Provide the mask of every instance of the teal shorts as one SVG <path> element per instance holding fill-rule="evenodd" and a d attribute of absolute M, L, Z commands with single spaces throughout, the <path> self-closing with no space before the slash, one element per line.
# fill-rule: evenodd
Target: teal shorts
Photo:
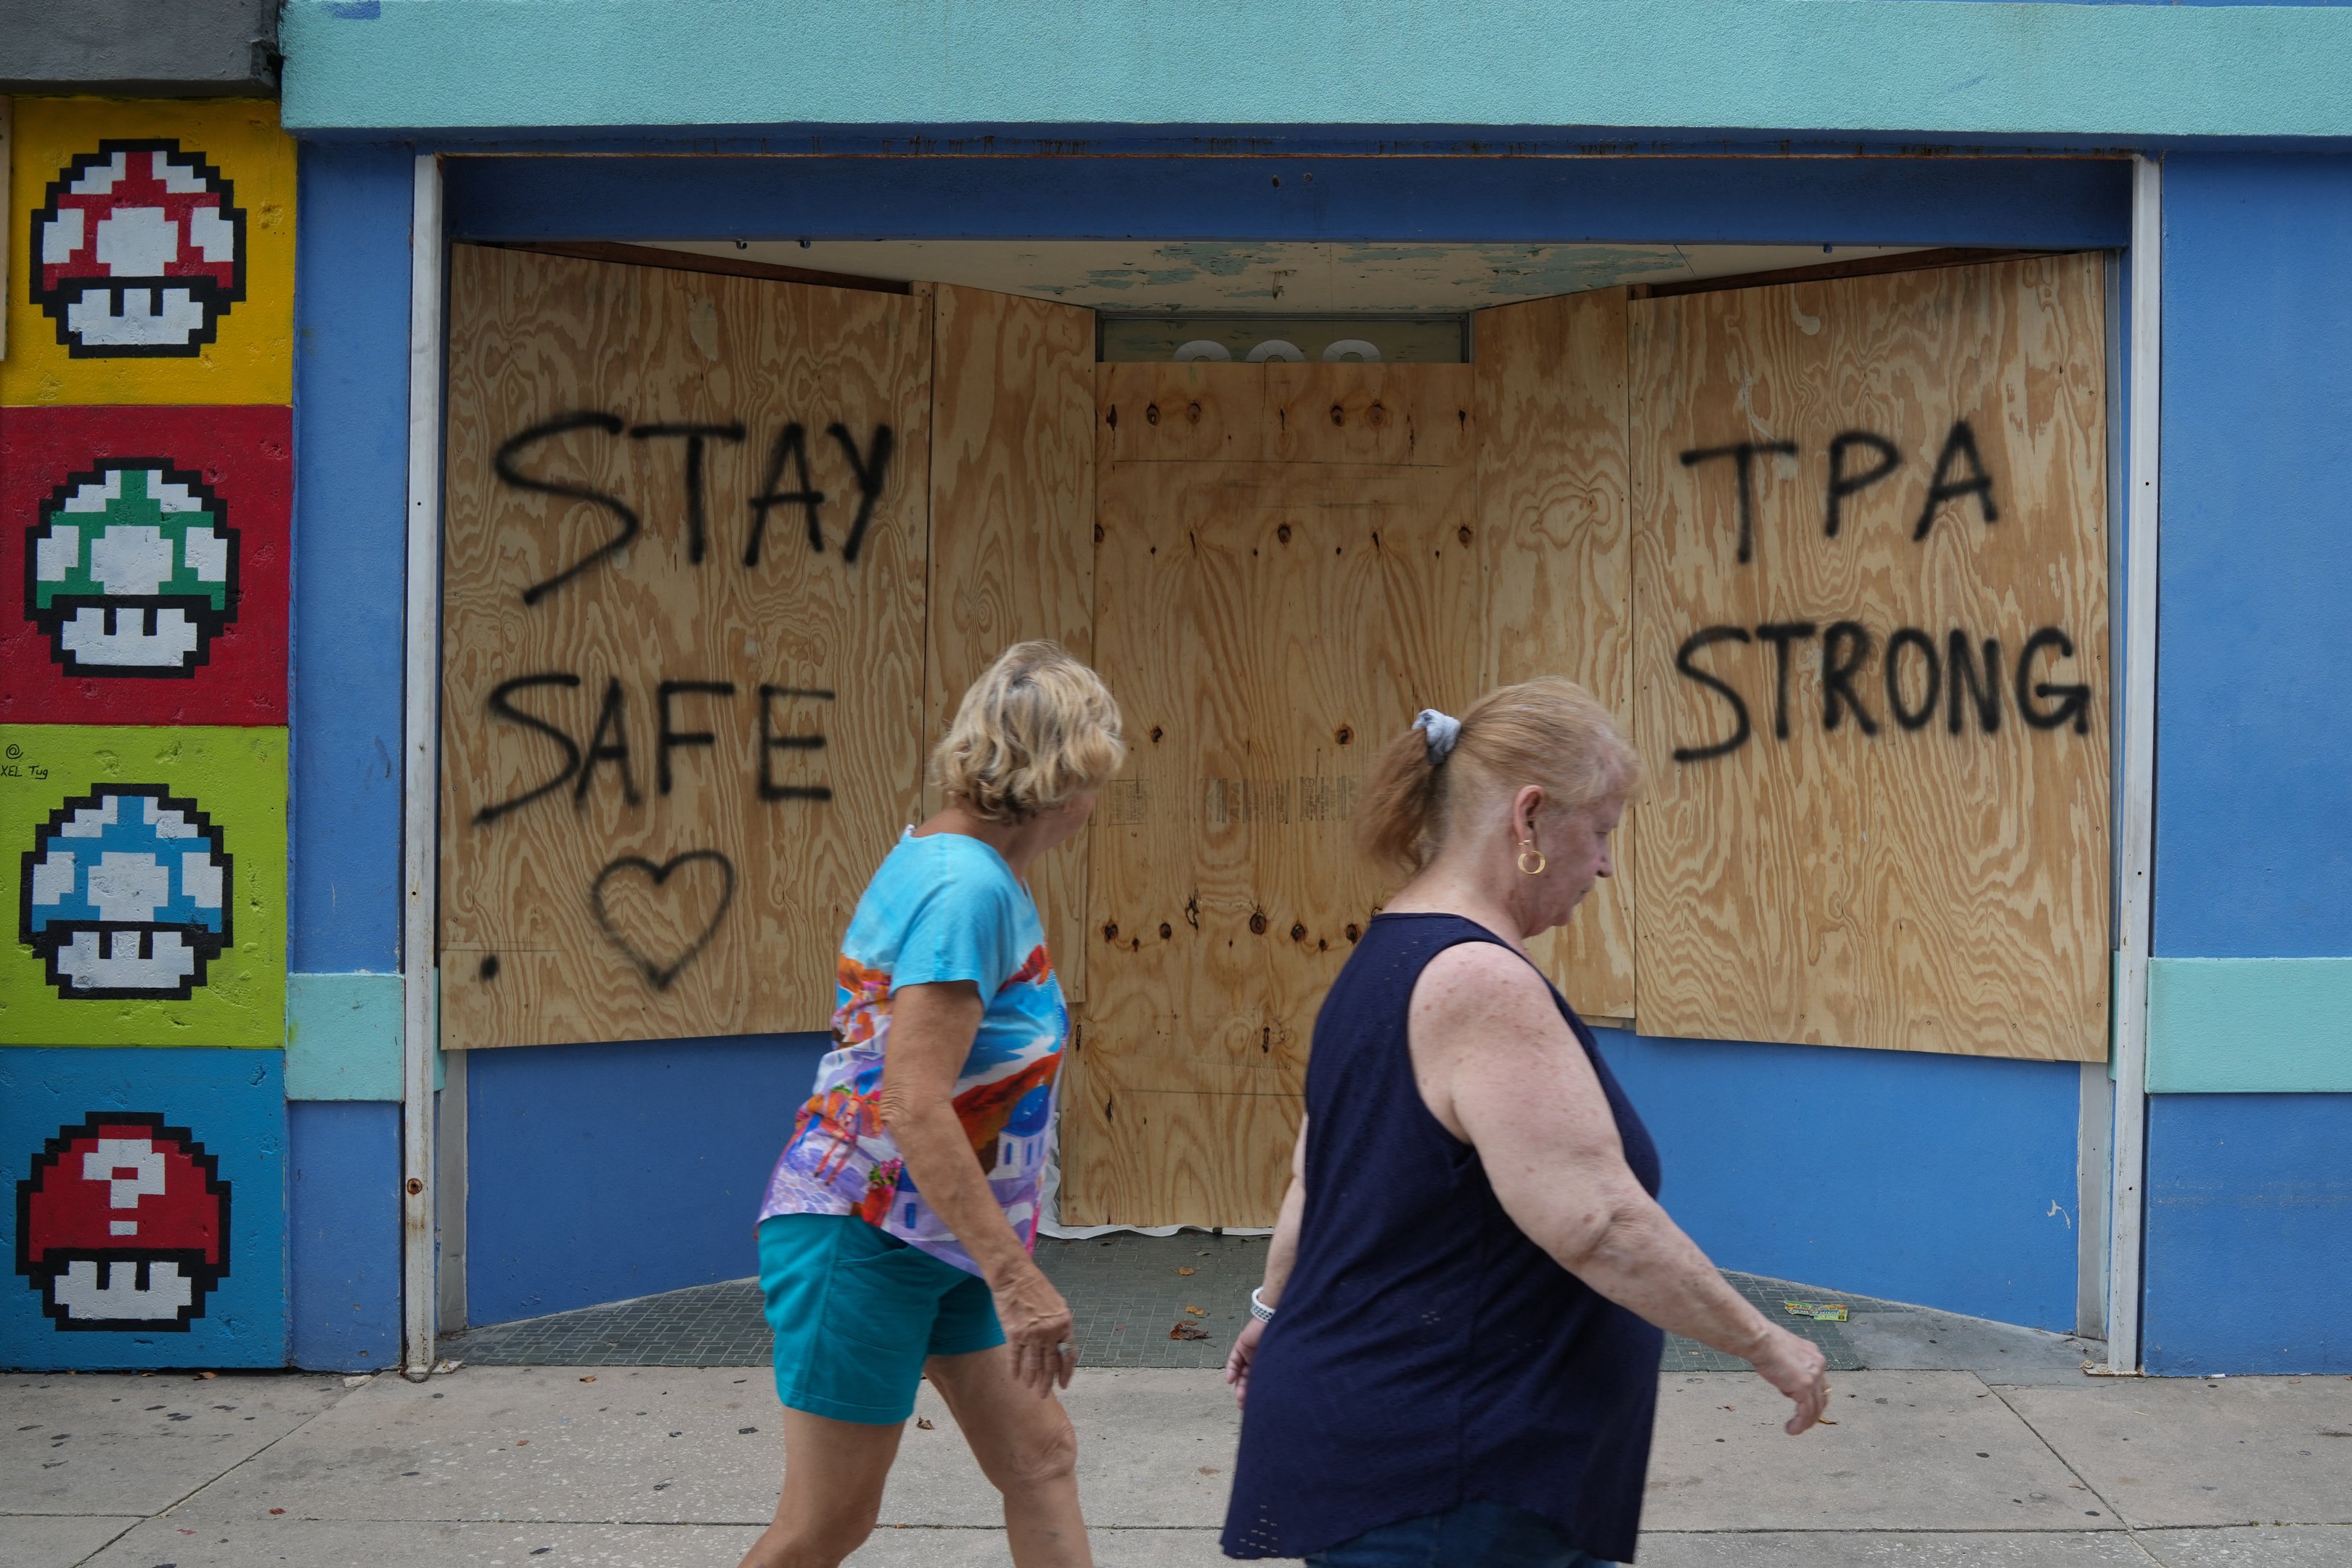
<path fill-rule="evenodd" d="M 836 1420 L 879 1425 L 903 1424 L 910 1415 L 927 1357 L 971 1353 L 1005 1343 L 989 1288 L 982 1279 L 914 1247 L 855 1215 L 786 1215 L 772 1216 L 758 1225 L 760 1276 L 767 1319 L 773 1331 L 773 1364 L 779 1398 L 788 1407 Z"/>

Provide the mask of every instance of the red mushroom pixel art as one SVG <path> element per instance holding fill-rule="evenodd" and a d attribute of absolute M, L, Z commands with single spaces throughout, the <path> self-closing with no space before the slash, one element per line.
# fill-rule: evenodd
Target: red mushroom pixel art
<path fill-rule="evenodd" d="M 228 1271 L 229 1185 L 218 1176 L 216 1161 L 183 1128 L 166 1126 L 159 1113 L 93 1111 L 84 1122 L 62 1128 L 35 1157 L 30 1175 L 18 1183 L 16 1269 L 41 1293 L 45 1313 L 63 1331 L 184 1331 L 204 1312 L 205 1299 Z"/>
<path fill-rule="evenodd" d="M 182 151 L 177 139 L 102 140 L 97 152 L 77 155 L 47 188 L 46 205 L 31 216 L 30 295 L 56 322 L 59 342 L 73 357 L 195 357 L 215 337 L 221 317 L 245 295 L 246 213 L 234 205 L 232 184 L 198 153 Z"/>

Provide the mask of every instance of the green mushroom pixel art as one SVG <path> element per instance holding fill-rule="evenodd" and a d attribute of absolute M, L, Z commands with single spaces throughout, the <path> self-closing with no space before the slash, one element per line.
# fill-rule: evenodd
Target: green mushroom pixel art
<path fill-rule="evenodd" d="M 156 460 L 112 461 L 69 479 L 54 493 L 27 538 L 27 615 L 48 633 L 54 659 L 70 675 L 185 677 L 206 662 L 211 640 L 230 623 L 236 606 L 236 533 L 226 525 L 225 507 L 199 478 Z"/>

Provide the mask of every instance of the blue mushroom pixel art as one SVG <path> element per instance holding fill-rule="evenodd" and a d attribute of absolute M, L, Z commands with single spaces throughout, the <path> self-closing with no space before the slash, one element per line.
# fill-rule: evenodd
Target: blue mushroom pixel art
<path fill-rule="evenodd" d="M 65 999 L 185 999 L 205 981 L 206 966 L 231 942 L 232 863 L 222 833 L 192 799 L 173 797 L 163 784 L 95 785 L 89 795 L 67 799 L 49 817 L 24 858 L 19 933 L 46 963 L 47 979 Z"/>
<path fill-rule="evenodd" d="M 158 460 L 110 461 L 71 478 L 45 503 L 26 542 L 26 616 L 47 631 L 55 660 L 71 676 L 186 678 L 207 661 L 210 641 L 232 622 L 237 605 L 237 532 L 226 525 L 224 503 L 195 476 Z"/>

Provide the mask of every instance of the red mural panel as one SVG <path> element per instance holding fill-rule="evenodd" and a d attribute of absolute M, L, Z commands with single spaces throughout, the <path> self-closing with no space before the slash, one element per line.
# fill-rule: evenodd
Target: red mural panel
<path fill-rule="evenodd" d="M 281 725 L 286 722 L 291 411 L 282 406 L 73 406 L 0 409 L 0 723 Z"/>

